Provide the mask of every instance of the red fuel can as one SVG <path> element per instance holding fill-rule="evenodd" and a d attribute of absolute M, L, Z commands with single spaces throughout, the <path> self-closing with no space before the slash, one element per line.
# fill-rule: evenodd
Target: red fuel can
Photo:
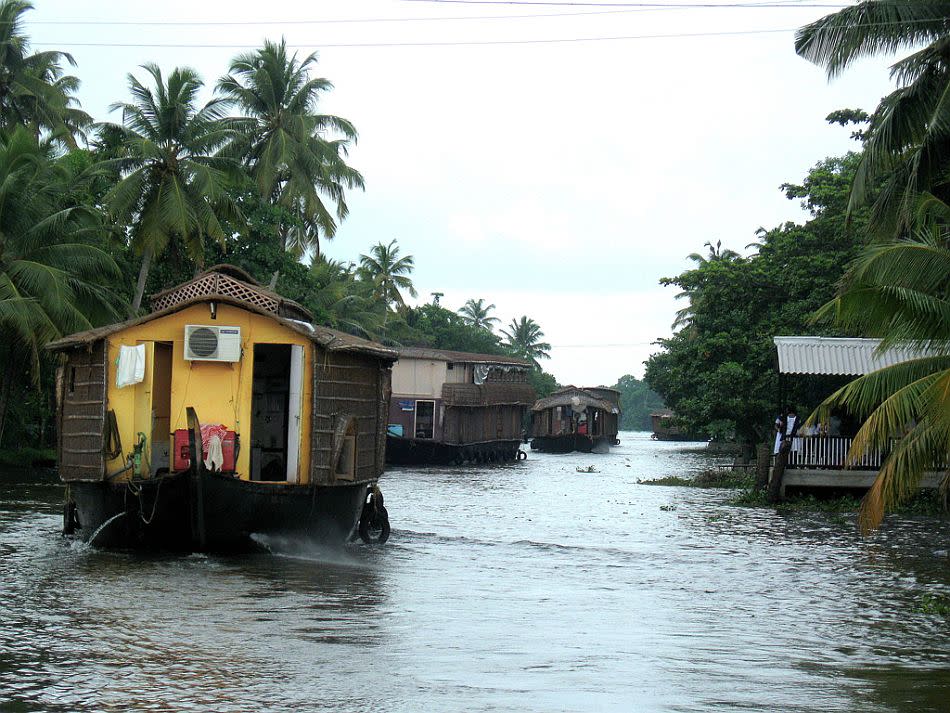
<path fill-rule="evenodd" d="M 187 429 L 178 429 L 174 433 L 173 471 L 183 471 L 190 469 L 190 454 L 189 433 Z M 235 468 L 235 453 L 236 435 L 234 431 L 227 430 L 222 440 L 223 465 L 222 472 L 233 472 Z M 202 448 L 202 458 L 207 458 L 207 449 Z"/>

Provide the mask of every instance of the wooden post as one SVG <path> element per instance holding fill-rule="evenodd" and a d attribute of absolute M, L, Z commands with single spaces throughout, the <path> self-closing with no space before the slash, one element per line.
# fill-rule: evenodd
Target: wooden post
<path fill-rule="evenodd" d="M 792 442 L 791 438 L 782 439 L 778 454 L 776 455 L 769 485 L 768 499 L 770 503 L 777 503 L 781 501 L 782 497 L 782 481 L 787 463 Z"/>
<path fill-rule="evenodd" d="M 768 484 L 772 446 L 767 443 L 758 444 L 756 453 L 757 458 L 755 488 L 758 490 L 764 489 Z"/>

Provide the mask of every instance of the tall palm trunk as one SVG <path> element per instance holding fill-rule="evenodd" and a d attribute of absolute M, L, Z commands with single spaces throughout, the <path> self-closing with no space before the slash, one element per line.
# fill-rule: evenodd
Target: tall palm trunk
<path fill-rule="evenodd" d="M 144 252 L 137 282 L 135 296 L 131 307 L 130 316 L 136 316 L 140 309 L 143 298 L 146 283 L 152 257 L 152 252 L 151 248 L 146 248 Z"/>

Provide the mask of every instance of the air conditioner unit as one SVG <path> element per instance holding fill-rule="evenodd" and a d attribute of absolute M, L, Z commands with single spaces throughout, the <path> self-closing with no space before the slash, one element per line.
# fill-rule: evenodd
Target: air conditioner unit
<path fill-rule="evenodd" d="M 241 360 L 241 331 L 240 327 L 235 326 L 185 325 L 184 356 L 185 360 L 200 361 L 237 362 Z"/>

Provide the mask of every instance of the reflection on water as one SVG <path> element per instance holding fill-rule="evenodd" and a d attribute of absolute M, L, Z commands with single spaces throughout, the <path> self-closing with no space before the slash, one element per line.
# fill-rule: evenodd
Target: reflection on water
<path fill-rule="evenodd" d="M 704 466 L 708 457 L 689 445 L 651 442 L 642 434 L 622 434 L 623 445 L 606 456 L 530 454 L 528 461 L 492 468 L 393 469 L 382 482 L 394 529 L 389 545 L 327 552 L 297 541 L 260 540 L 271 553 L 237 557 L 140 555 L 99 551 L 59 538 L 61 489 L 51 476 L 38 481 L 0 473 L 0 707 L 52 710 L 100 709 L 327 710 L 551 711 L 632 710 L 947 711 L 950 698 L 950 638 L 947 621 L 919 606 L 924 593 L 950 595 L 949 523 L 944 520 L 900 517 L 867 540 L 856 534 L 852 517 L 740 509 L 726 505 L 730 492 L 637 485 L 636 480 L 681 474 Z M 578 473 L 575 468 L 593 464 L 598 473 Z"/>

